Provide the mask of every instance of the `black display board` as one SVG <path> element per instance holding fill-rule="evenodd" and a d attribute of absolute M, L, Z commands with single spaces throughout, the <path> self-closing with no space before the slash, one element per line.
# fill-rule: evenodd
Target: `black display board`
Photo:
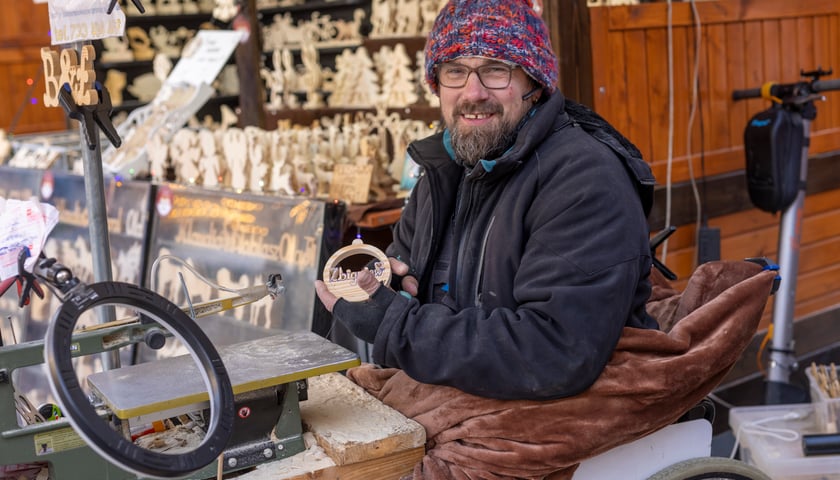
<path fill-rule="evenodd" d="M 86 202 L 84 177 L 72 173 L 0 167 L 0 197 L 21 200 L 35 199 L 54 205 L 59 212 L 59 222 L 48 236 L 44 249 L 46 256 L 55 258 L 70 269 L 82 281 L 88 283 L 93 281 L 89 226 L 90 222 Z M 112 272 L 112 279 L 138 284 L 142 281 L 146 256 L 145 245 L 148 239 L 151 186 L 145 182 L 120 182 L 105 180 L 105 191 Z M 44 300 L 35 298 L 27 309 L 20 309 L 17 304 L 17 296 L 11 291 L 0 299 L 0 315 L 16 317 L 24 315 L 36 324 L 26 326 L 17 340 L 22 341 L 42 338 L 46 328 L 46 322 L 59 305 L 58 300 L 47 293 Z"/>
<path fill-rule="evenodd" d="M 47 257 L 53 257 L 66 266 L 84 283 L 94 282 L 93 257 L 96 253 L 91 251 L 89 226 L 90 220 L 85 194 L 85 178 L 68 172 L 46 171 L 43 176 L 41 191 L 42 200 L 55 206 L 59 212 L 59 222 L 48 237 L 44 250 Z M 107 178 L 104 183 L 110 251 L 112 279 L 129 283 L 140 284 L 145 270 L 145 245 L 148 237 L 151 188 L 148 182 L 120 182 Z M 46 328 L 45 323 L 60 304 L 55 297 L 51 297 L 49 302 L 32 302 L 32 320 L 39 325 L 33 325 L 27 330 L 31 338 L 42 338 Z"/>
<path fill-rule="evenodd" d="M 0 197 L 9 199 L 26 200 L 39 196 L 39 189 L 43 172 L 39 170 L 24 169 L 5 166 L 0 166 Z"/>
<path fill-rule="evenodd" d="M 285 293 L 273 301 L 269 298 L 211 317 L 198 319 L 199 324 L 217 346 L 240 342 L 282 331 L 310 330 L 353 349 L 356 343 L 340 328 L 334 328 L 331 316 L 316 299 L 313 281 L 319 277 L 327 258 L 341 246 L 346 220 L 346 206 L 342 203 L 292 197 L 262 196 L 136 181 L 124 182 L 106 179 L 104 184 L 113 280 L 148 286 L 180 306 L 188 305 L 184 285 L 194 303 L 235 295 L 208 285 L 178 263 L 160 257 L 168 255 L 180 258 L 214 283 L 227 288 L 241 288 L 265 282 L 270 274 L 282 274 Z M 23 200 L 37 198 L 59 209 L 59 223 L 49 236 L 43 251 L 69 268 L 82 282 L 93 283 L 93 254 L 90 247 L 89 216 L 86 204 L 84 177 L 66 172 L 0 168 L 0 196 Z M 19 309 L 14 291 L 0 298 L 0 312 L 4 326 L 11 317 L 17 342 L 42 339 L 52 314 L 60 305 L 58 299 L 47 291 L 44 299 L 34 298 L 27 308 Z M 37 404 L 51 399 L 42 367 L 27 367 L 16 372 L 14 381 L 17 389 Z M 170 341 L 162 350 L 155 352 L 142 345 L 137 351 L 121 352 L 120 359 L 123 365 L 156 357 L 185 353 L 177 341 Z M 101 368 L 101 359 L 96 355 L 78 364 L 77 373 L 80 378 Z"/>
<path fill-rule="evenodd" d="M 55 258 L 70 269 L 82 282 L 92 283 L 94 279 L 89 227 L 90 222 L 85 193 L 85 180 L 82 176 L 63 171 L 17 170 L 3 169 L 0 182 L 0 190 L 10 193 L 5 197 L 27 200 L 35 196 L 44 202 L 52 204 L 59 212 L 59 221 L 48 237 L 44 247 L 45 255 Z M 120 182 L 107 178 L 104 183 L 112 275 L 112 279 L 140 285 L 145 270 L 146 248 L 148 238 L 152 187 L 148 182 Z M 42 339 L 52 315 L 60 306 L 60 301 L 45 288 L 45 299 L 32 298 L 30 305 L 22 309 L 18 307 L 16 293 L 10 291 L 0 299 L 0 313 L 3 317 L 4 340 L 11 344 L 8 331 L 13 328 L 15 337 L 18 342 Z M 49 387 L 40 368 L 26 368 L 19 372 L 14 384 L 19 391 L 28 392 L 32 402 L 43 402 Z M 77 373 L 81 376 L 101 368 L 100 357 L 91 357 L 79 363 Z M 131 360 L 130 352 L 121 354 L 123 363 Z M 92 316 L 86 323 L 94 323 L 97 319 Z M 8 317 L 12 319 L 13 327 L 9 327 Z"/>
<path fill-rule="evenodd" d="M 208 319 L 200 319 L 199 323 L 217 345 L 246 340 L 254 337 L 254 331 L 289 331 L 312 330 L 315 298 L 313 281 L 320 276 L 321 257 L 326 208 L 324 202 L 305 198 L 252 195 L 171 185 L 158 185 L 155 194 L 147 285 L 179 305 L 187 305 L 184 283 L 193 304 L 234 295 L 207 283 L 165 256 L 174 256 L 192 266 L 211 283 L 221 287 L 238 289 L 266 282 L 270 274 L 281 274 L 286 292 L 274 300 L 267 298 Z"/>

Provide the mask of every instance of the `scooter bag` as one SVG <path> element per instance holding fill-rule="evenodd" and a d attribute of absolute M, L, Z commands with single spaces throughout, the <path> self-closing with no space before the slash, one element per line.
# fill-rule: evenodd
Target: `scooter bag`
<path fill-rule="evenodd" d="M 801 173 L 801 159 L 804 137 L 801 114 L 787 110 L 778 105 L 774 106 L 753 116 L 744 132 L 744 146 L 746 158 L 746 177 L 748 190 L 751 201 L 759 209 L 772 213 L 785 210 L 795 199 L 798 193 Z"/>

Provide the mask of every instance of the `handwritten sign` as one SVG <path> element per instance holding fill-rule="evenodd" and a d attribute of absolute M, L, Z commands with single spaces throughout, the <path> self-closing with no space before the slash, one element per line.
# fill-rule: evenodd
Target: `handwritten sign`
<path fill-rule="evenodd" d="M 118 5 L 108 15 L 109 0 L 48 0 L 48 6 L 51 34 L 51 44 L 56 45 L 113 37 L 123 36 L 125 28 L 125 15 Z"/>
<path fill-rule="evenodd" d="M 193 39 L 189 41 L 182 51 L 180 59 L 166 79 L 166 83 L 174 85 L 179 83 L 197 86 L 203 83 L 208 85 L 212 84 L 241 40 L 243 33 L 238 31 L 216 30 L 200 30 Z"/>
<path fill-rule="evenodd" d="M 330 197 L 350 203 L 361 204 L 368 203 L 370 187 L 372 179 L 373 167 L 371 164 L 360 165 L 350 164 L 336 164 L 334 167 L 329 193 Z"/>

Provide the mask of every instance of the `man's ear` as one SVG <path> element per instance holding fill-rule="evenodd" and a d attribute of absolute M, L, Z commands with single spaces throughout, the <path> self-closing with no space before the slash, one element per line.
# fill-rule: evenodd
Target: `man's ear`
<path fill-rule="evenodd" d="M 522 100 L 525 101 L 531 98 L 533 103 L 537 103 L 541 96 L 542 92 L 542 87 L 538 85 L 534 85 L 533 88 L 526 93 L 522 96 Z"/>

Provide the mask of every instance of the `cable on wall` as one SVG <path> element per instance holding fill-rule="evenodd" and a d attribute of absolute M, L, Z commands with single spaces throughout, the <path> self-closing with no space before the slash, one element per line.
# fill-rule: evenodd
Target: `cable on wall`
<path fill-rule="evenodd" d="M 699 66 L 702 43 L 702 25 L 696 5 L 695 0 L 689 0 L 691 7 L 695 37 L 694 60 L 692 68 L 691 88 L 692 92 L 690 112 L 687 129 L 686 154 L 687 158 L 689 178 L 696 207 L 697 213 L 695 237 L 695 245 L 697 245 L 696 237 L 702 223 L 703 210 L 694 170 L 692 148 L 692 131 L 695 117 L 699 108 Z M 672 1 L 667 0 L 667 39 L 669 128 L 668 143 L 666 186 L 665 229 L 671 226 L 673 182 L 672 180 L 674 139 L 675 129 L 674 86 L 673 19 Z M 661 260 L 664 262 L 667 257 L 668 239 L 663 244 Z M 701 131 L 701 149 L 703 134 Z"/>
<path fill-rule="evenodd" d="M 673 36 L 672 13 L 672 4 L 671 0 L 667 0 L 667 59 L 668 81 L 668 102 L 669 116 L 667 157 L 666 166 L 666 193 L 665 222 L 665 229 L 671 228 L 672 177 L 674 126 L 674 94 L 673 61 Z M 661 255 L 661 262 L 666 263 L 668 245 L 667 238 L 662 244 Z"/>
<path fill-rule="evenodd" d="M 695 224 L 695 245 L 699 245 L 698 239 L 702 223 L 703 209 L 702 211 L 701 201 L 694 172 L 692 145 L 692 133 L 694 121 L 699 107 L 699 63 L 701 50 L 702 36 L 701 24 L 695 1 L 696 0 L 690 0 L 690 4 L 694 21 L 695 38 L 694 59 L 692 74 L 692 97 L 691 106 L 687 130 L 686 151 L 688 166 L 688 172 L 696 207 L 697 216 Z M 702 148 L 703 144 L 702 131 L 701 134 L 700 143 Z"/>

